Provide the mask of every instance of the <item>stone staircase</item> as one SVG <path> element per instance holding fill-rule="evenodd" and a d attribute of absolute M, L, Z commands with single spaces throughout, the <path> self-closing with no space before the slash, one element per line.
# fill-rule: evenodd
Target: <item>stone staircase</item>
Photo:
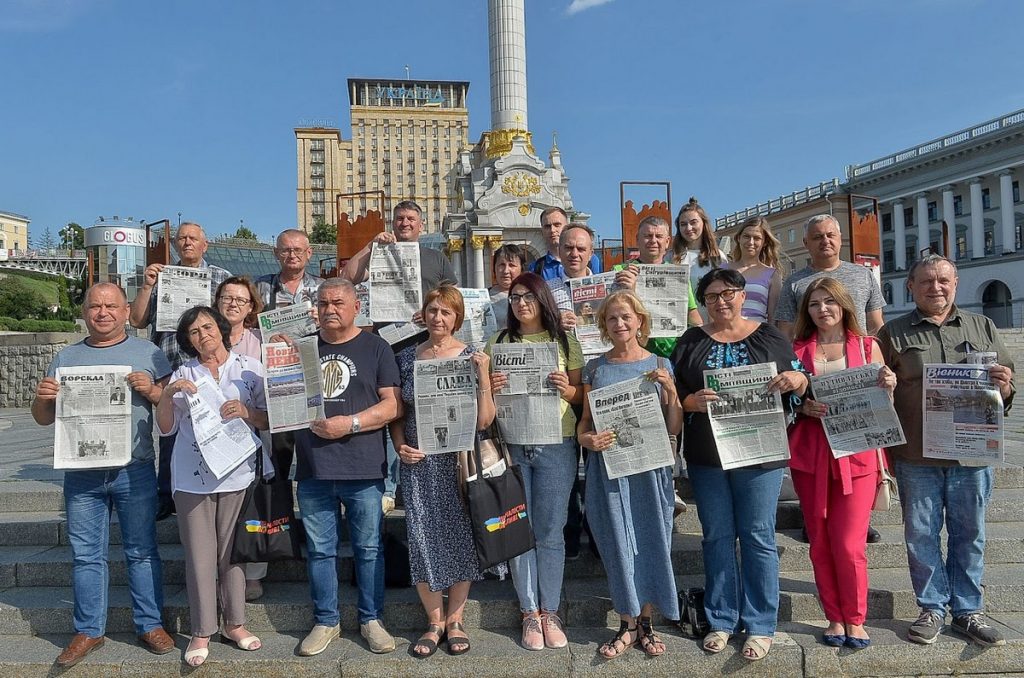
<path fill-rule="evenodd" d="M 414 589 L 388 589 L 383 623 L 399 638 L 399 651 L 382 657 L 370 654 L 358 634 L 350 552 L 341 557 L 339 570 L 343 639 L 317 658 L 297 658 L 294 649 L 313 623 L 304 562 L 271 563 L 264 598 L 248 605 L 249 628 L 261 636 L 265 647 L 249 654 L 228 646 L 216 644 L 204 669 L 207 674 L 290 675 L 583 675 L 625 671 L 656 675 L 715 675 L 740 671 L 754 675 L 875 676 L 1024 673 L 1024 468 L 1007 466 L 996 469 L 996 488 L 988 513 L 986 596 L 989 613 L 1009 640 L 1005 647 L 983 650 L 946 631 L 937 645 L 922 648 L 902 640 L 917 610 L 907 568 L 898 507 L 872 517 L 884 540 L 868 546 L 871 582 L 868 624 L 874 643 L 861 652 L 824 647 L 817 638 L 824 624 L 817 600 L 806 545 L 799 541 L 802 520 L 796 502 L 780 501 L 777 512 L 781 566 L 780 634 L 768 659 L 751 665 L 738 655 L 739 642 L 721 655 L 706 656 L 694 642 L 663 621 L 660 626 L 668 648 L 666 656 L 650 660 L 637 650 L 609 664 L 595 657 L 596 645 L 609 638 L 618 618 L 611 609 L 601 563 L 584 548 L 582 558 L 567 564 L 562 612 L 571 642 L 567 650 L 532 653 L 518 648 L 519 612 L 511 582 L 489 580 L 473 586 L 465 617 L 475 646 L 467 657 L 450 657 L 440 652 L 428 661 L 414 659 L 405 652 L 424 627 L 424 617 Z M 25 480 L 0 484 L 0 675 L 51 675 L 53 659 L 72 633 L 71 563 L 59 484 Z M 177 676 L 189 626 L 182 550 L 174 517 L 157 525 L 164 566 L 165 627 L 176 636 L 180 651 L 158 658 L 135 646 L 119 531 L 115 522 L 111 529 L 109 643 L 73 670 L 81 675 Z M 680 589 L 703 584 L 699 523 L 693 508 L 676 519 L 672 557 Z M 404 531 L 402 510 L 388 517 L 388 530 Z"/>

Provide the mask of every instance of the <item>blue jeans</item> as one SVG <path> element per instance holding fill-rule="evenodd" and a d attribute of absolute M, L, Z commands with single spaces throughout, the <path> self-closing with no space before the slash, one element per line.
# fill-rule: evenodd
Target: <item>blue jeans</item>
<path fill-rule="evenodd" d="M 546 611 L 555 612 L 559 609 L 564 570 L 565 550 L 564 530 L 568 512 L 568 498 L 577 474 L 576 439 L 568 437 L 558 444 L 532 446 L 508 445 L 512 462 L 520 466 L 525 486 L 528 513 L 536 544 L 535 548 L 511 560 L 510 569 L 523 612 Z"/>
<path fill-rule="evenodd" d="M 991 467 L 943 467 L 914 464 L 896 460 L 895 468 L 904 520 L 904 528 L 911 578 L 919 607 L 944 615 L 948 605 L 954 617 L 983 611 L 983 593 L 981 585 L 984 573 L 985 511 L 992 492 L 993 474 Z M 947 532 L 947 556 L 944 564 L 941 550 L 941 532 L 944 521 Z"/>
<path fill-rule="evenodd" d="M 358 591 L 357 608 L 360 625 L 381 617 L 384 600 L 384 554 L 382 540 L 383 511 L 381 502 L 384 480 L 329 480 L 307 479 L 298 482 L 297 496 L 307 540 L 308 557 L 307 566 L 316 623 L 331 626 L 339 624 L 337 556 L 339 516 L 339 503 L 345 507 L 354 558 Z"/>
<path fill-rule="evenodd" d="M 156 476 L 153 461 L 133 462 L 121 469 L 65 471 L 64 492 L 68 534 L 73 557 L 74 626 L 76 631 L 93 638 L 104 636 L 107 617 L 109 580 L 108 571 L 109 529 L 112 508 L 116 510 L 121 531 L 136 634 L 143 634 L 162 626 L 161 616 L 163 603 L 162 566 L 155 535 L 155 517 L 157 505 Z"/>
<path fill-rule="evenodd" d="M 735 633 L 743 629 L 750 635 L 772 636 L 776 630 L 779 602 L 779 560 L 775 533 L 776 509 L 784 473 L 784 468 L 766 470 L 757 468 L 724 470 L 707 466 L 689 465 L 688 471 L 703 532 L 702 544 L 705 573 L 705 607 L 711 630 Z M 740 563 L 736 562 L 736 539 L 740 542 Z"/>

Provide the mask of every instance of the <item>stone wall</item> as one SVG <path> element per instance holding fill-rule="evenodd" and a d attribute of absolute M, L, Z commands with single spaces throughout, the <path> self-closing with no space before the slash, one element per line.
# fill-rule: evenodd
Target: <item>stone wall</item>
<path fill-rule="evenodd" d="M 29 407 L 34 397 L 36 385 L 45 375 L 46 370 L 56 353 L 64 347 L 82 339 L 85 335 L 69 333 L 15 333 L 0 335 L 0 408 Z"/>

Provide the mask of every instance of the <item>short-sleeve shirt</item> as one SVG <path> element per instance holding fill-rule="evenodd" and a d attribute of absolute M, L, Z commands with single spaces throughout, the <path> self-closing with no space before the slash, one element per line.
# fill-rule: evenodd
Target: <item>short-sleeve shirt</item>
<path fill-rule="evenodd" d="M 204 462 L 195 437 L 186 397 L 179 393 L 173 397 L 174 425 L 165 435 L 176 434 L 171 463 L 172 481 L 172 490 L 198 494 L 208 494 L 232 492 L 246 489 L 255 479 L 255 453 L 221 479 L 216 478 Z M 171 383 L 183 378 L 195 382 L 205 375 L 217 383 L 226 400 L 238 400 L 248 409 L 267 410 L 264 388 L 265 371 L 261 361 L 229 351 L 227 360 L 218 369 L 218 378 L 214 379 L 209 369 L 193 358 L 175 370 L 171 378 Z"/>
<path fill-rule="evenodd" d="M 866 313 L 884 308 L 885 302 L 880 287 L 870 269 L 843 260 L 836 269 L 829 271 L 817 271 L 808 266 L 793 273 L 784 281 L 774 317 L 777 321 L 793 323 L 796 319 L 798 307 L 808 286 L 816 279 L 828 277 L 836 280 L 842 284 L 853 299 L 857 314 L 857 318 L 861 328 L 867 330 Z"/>
<path fill-rule="evenodd" d="M 530 265 L 529 270 L 540 275 L 546 282 L 553 279 L 564 278 L 564 267 L 561 261 L 552 256 L 550 253 L 546 253 L 536 260 Z M 595 253 L 591 258 L 588 267 L 593 274 L 601 273 L 603 270 L 600 257 Z"/>
<path fill-rule="evenodd" d="M 584 358 L 580 344 L 572 334 L 567 335 L 569 349 L 567 354 L 560 341 L 551 337 L 547 332 L 522 335 L 521 343 L 537 343 L 554 342 L 558 347 L 558 370 L 567 372 L 583 368 L 585 364 Z M 562 437 L 571 437 L 575 435 L 576 417 L 571 406 L 564 398 L 559 398 L 561 417 Z M 487 355 L 491 357 L 494 344 L 499 343 L 512 343 L 508 334 L 499 332 L 488 340 L 484 350 Z M 500 398 L 500 393 L 495 395 Z"/>
<path fill-rule="evenodd" d="M 340 344 L 330 344 L 319 337 L 318 346 L 326 417 L 353 415 L 380 403 L 379 388 L 400 387 L 400 376 L 394 353 L 385 340 L 369 332 L 360 332 L 353 338 Z M 295 443 L 298 461 L 295 480 L 315 478 L 321 480 L 382 480 L 386 474 L 386 450 L 383 429 L 354 433 L 338 439 L 323 439 L 308 429 L 295 431 Z"/>
<path fill-rule="evenodd" d="M 317 291 L 323 279 L 305 272 L 294 295 L 280 283 L 280 273 L 266 274 L 258 277 L 255 282 L 258 291 L 264 306 L 264 311 L 303 302 L 308 300 L 315 308 L 317 300 Z"/>
<path fill-rule="evenodd" d="M 133 337 L 126 337 L 123 341 L 107 347 L 94 347 L 82 340 L 63 349 L 54 357 L 47 370 L 47 376 L 55 377 L 57 368 L 64 367 L 110 365 L 128 365 L 132 371 L 146 371 L 156 382 L 170 374 L 171 368 L 164 354 L 150 342 Z M 132 461 L 152 461 L 154 457 L 152 433 L 152 404 L 141 394 L 125 384 L 124 390 L 131 393 L 132 403 Z"/>
<path fill-rule="evenodd" d="M 422 299 L 425 299 L 428 292 L 438 287 L 445 282 L 457 285 L 457 276 L 448 258 L 440 251 L 420 245 L 421 287 Z"/>

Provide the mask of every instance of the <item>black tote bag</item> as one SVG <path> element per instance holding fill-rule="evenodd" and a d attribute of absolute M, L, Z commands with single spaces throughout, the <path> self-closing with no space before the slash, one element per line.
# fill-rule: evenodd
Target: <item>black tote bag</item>
<path fill-rule="evenodd" d="M 506 470 L 499 476 L 483 477 L 479 470 L 483 468 L 478 447 L 466 454 L 476 468 L 476 478 L 465 481 L 467 507 L 472 527 L 476 551 L 481 571 L 522 554 L 534 548 L 535 540 L 529 521 L 524 483 L 519 467 L 512 464 L 505 446 L 498 441 L 498 447 L 505 458 Z M 471 466 L 468 474 L 473 476 L 474 470 Z"/>
<path fill-rule="evenodd" d="M 294 515 L 292 482 L 287 478 L 269 481 L 263 478 L 262 450 L 257 450 L 256 479 L 246 492 L 246 496 L 236 524 L 231 557 L 231 563 L 270 562 L 302 558 L 300 548 L 303 538 L 301 525 Z"/>

